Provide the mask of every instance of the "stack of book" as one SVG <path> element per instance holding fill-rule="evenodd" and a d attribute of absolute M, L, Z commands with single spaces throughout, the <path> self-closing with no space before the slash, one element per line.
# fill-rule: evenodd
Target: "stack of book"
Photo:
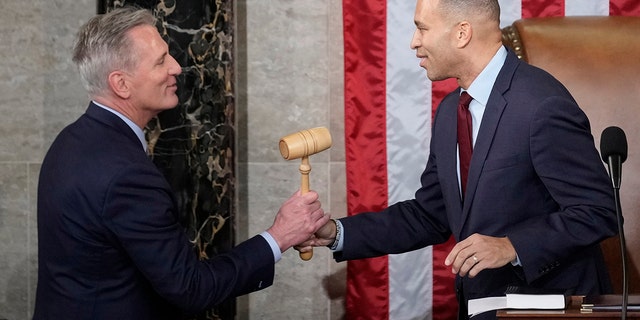
<path fill-rule="evenodd" d="M 587 296 L 583 297 L 583 301 L 581 307 L 581 312 L 613 311 L 622 311 L 622 295 L 594 295 L 592 296 Z M 627 307 L 627 311 L 640 311 L 640 295 L 629 295 L 628 300 Z"/>

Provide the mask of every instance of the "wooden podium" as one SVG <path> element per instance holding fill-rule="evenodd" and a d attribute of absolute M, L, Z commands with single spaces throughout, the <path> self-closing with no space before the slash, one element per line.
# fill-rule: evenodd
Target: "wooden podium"
<path fill-rule="evenodd" d="M 581 312 L 582 296 L 572 296 L 568 307 L 564 310 L 516 310 L 512 309 L 508 310 L 499 310 L 497 313 L 497 319 L 507 320 L 510 319 L 516 319 L 520 320 L 525 319 L 543 319 L 547 320 L 564 319 L 605 319 L 620 319 L 621 315 L 620 312 L 603 312 L 599 311 L 595 312 Z M 640 320 L 640 312 L 633 312 L 627 311 L 627 319 L 632 320 Z"/>

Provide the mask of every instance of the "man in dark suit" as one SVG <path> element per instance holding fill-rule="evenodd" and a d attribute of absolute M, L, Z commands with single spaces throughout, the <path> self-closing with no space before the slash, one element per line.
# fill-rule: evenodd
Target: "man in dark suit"
<path fill-rule="evenodd" d="M 85 114 L 62 131 L 53 143 L 42 164 L 38 193 L 38 220 L 39 270 L 34 319 L 175 319 L 207 309 L 226 299 L 268 287 L 273 283 L 275 263 L 288 248 L 307 239 L 330 219 L 321 209 L 317 193 L 295 194 L 282 205 L 272 226 L 264 232 L 238 245 L 230 252 L 200 262 L 178 220 L 177 206 L 168 183 L 146 154 L 146 143 L 142 129 L 158 112 L 177 106 L 176 77 L 182 70 L 156 29 L 154 16 L 149 11 L 126 8 L 93 18 L 80 30 L 74 52 L 74 58 L 92 100 Z"/>
<path fill-rule="evenodd" d="M 359 214 L 330 222 L 316 234 L 317 238 L 295 247 L 304 252 L 312 246 L 330 246 L 335 251 L 334 258 L 339 261 L 400 253 L 443 242 L 453 235 L 457 243 L 444 261 L 456 275 L 456 286 L 460 303 L 460 318 L 466 318 L 467 299 L 502 295 L 508 285 L 567 289 L 572 294 L 594 294 L 610 291 L 610 284 L 599 246 L 600 241 L 615 234 L 617 230 L 613 192 L 605 169 L 595 148 L 588 120 L 564 86 L 546 72 L 523 62 L 501 45 L 500 10 L 497 0 L 418 0 L 415 13 L 416 30 L 410 43 L 432 82 L 455 77 L 460 87 L 443 99 L 434 120 L 428 161 L 414 199 L 394 204 L 381 212 Z M 467 179 L 459 179 L 464 166 L 462 141 L 457 137 L 458 109 L 459 97 L 469 94 L 472 98 L 468 108 L 472 118 L 471 140 L 473 144 Z M 483 315 L 488 318 L 495 317 L 494 312 Z"/>

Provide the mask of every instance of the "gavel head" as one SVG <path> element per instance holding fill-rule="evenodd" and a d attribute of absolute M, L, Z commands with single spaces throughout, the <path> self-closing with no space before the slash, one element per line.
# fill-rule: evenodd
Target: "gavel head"
<path fill-rule="evenodd" d="M 331 147 L 332 141 L 330 133 L 328 129 L 324 127 L 318 127 L 297 132 L 286 136 L 280 139 L 279 146 L 282 157 L 287 160 L 296 159 L 311 155 L 323 151 L 330 147 Z"/>

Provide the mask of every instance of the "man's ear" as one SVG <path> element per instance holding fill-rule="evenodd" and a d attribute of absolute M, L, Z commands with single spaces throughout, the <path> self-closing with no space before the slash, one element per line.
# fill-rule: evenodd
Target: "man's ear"
<path fill-rule="evenodd" d="M 456 30 L 456 38 L 459 47 L 465 47 L 470 42 L 472 37 L 473 31 L 471 24 L 467 21 L 466 20 L 459 23 Z"/>
<path fill-rule="evenodd" d="M 109 74 L 108 78 L 108 82 L 109 86 L 114 93 L 114 94 L 123 99 L 129 98 L 131 94 L 131 89 L 129 83 L 127 79 L 128 78 L 127 74 L 121 71 L 114 71 Z"/>

